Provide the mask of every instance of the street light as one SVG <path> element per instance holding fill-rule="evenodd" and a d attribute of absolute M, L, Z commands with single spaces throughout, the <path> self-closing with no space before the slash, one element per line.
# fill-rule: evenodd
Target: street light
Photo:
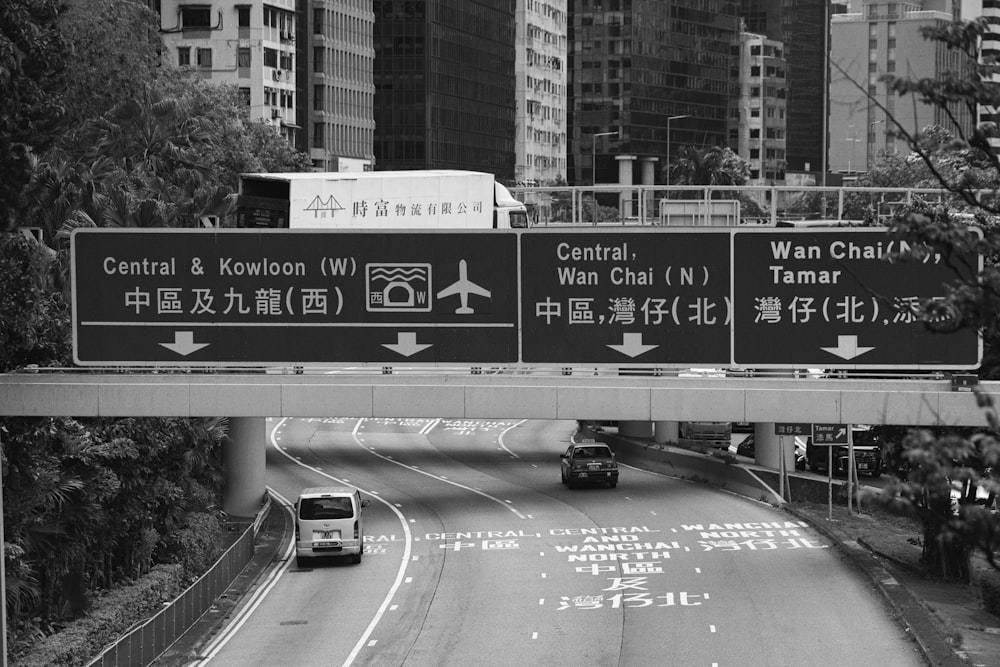
<path fill-rule="evenodd" d="M 848 126 L 851 136 L 845 136 L 845 140 L 851 143 L 851 157 L 848 163 L 848 167 L 847 172 L 848 174 L 852 173 L 852 164 L 856 167 L 856 155 L 855 150 L 856 144 L 863 140 L 857 137 L 857 132 L 853 124 Z"/>
<path fill-rule="evenodd" d="M 869 141 L 866 145 L 866 168 L 869 172 L 871 168 L 872 154 L 874 152 L 876 141 L 875 131 L 874 127 L 878 124 L 886 122 L 882 119 L 878 119 L 870 123 L 869 134 Z"/>
<path fill-rule="evenodd" d="M 604 132 L 602 133 L 596 133 L 592 135 L 592 185 L 596 185 L 596 150 L 597 140 L 599 137 L 616 135 L 620 134 L 617 132 Z"/>
<path fill-rule="evenodd" d="M 669 186 L 670 171 L 670 124 L 672 120 L 683 119 L 691 116 L 691 114 L 684 114 L 667 117 L 666 122 L 666 185 Z"/>

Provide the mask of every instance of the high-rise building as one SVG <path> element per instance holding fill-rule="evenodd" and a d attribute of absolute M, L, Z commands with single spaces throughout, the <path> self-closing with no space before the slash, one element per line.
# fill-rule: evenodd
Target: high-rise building
<path fill-rule="evenodd" d="M 971 129 L 972 117 L 964 107 L 957 105 L 948 112 L 935 106 L 924 104 L 912 95 L 901 98 L 880 79 L 883 74 L 899 74 L 905 77 L 917 72 L 920 77 L 938 78 L 948 72 L 959 74 L 968 73 L 971 64 L 964 55 L 947 49 L 942 43 L 925 39 L 921 33 L 923 27 L 950 23 L 953 17 L 950 11 L 927 10 L 918 2 L 879 3 L 874 0 L 866 0 L 861 4 L 862 12 L 835 15 L 831 26 L 830 141 L 830 167 L 832 171 L 854 172 L 866 171 L 880 151 L 891 152 L 907 150 L 906 142 L 888 127 L 889 116 L 911 134 L 933 124 L 952 130 L 952 116 L 967 133 Z"/>
<path fill-rule="evenodd" d="M 570 140 L 568 178 L 572 184 L 609 183 L 658 183 L 667 158 L 684 146 L 724 146 L 727 142 L 727 124 L 735 97 L 735 78 L 730 78 L 731 49 L 739 30 L 737 2 L 728 0 L 578 0 L 570 4 L 568 33 L 571 46 L 569 96 Z"/>
<path fill-rule="evenodd" d="M 165 43 L 164 60 L 178 66 L 195 68 L 204 80 L 236 84 L 250 112 L 251 118 L 267 120 L 292 144 L 296 142 L 298 126 L 297 122 L 295 46 L 297 23 L 294 0 L 254 0 L 191 4 L 176 0 L 162 0 L 159 7 L 161 32 Z"/>
<path fill-rule="evenodd" d="M 750 164 L 750 184 L 774 184 L 785 179 L 786 153 L 786 82 L 787 64 L 784 58 L 782 43 L 754 33 L 741 33 L 737 42 L 738 56 L 739 96 L 729 128 L 729 146 Z"/>
<path fill-rule="evenodd" d="M 567 82 L 567 0 L 517 0 L 516 87 L 517 108 L 516 127 L 516 180 L 518 184 L 535 185 L 566 180 L 567 123 L 566 108 Z"/>
<path fill-rule="evenodd" d="M 310 156 L 316 170 L 337 171 L 371 169 L 373 163 L 372 70 L 373 52 L 371 41 L 373 19 L 370 0 L 256 0 L 217 0 L 211 3 L 186 3 L 182 0 L 161 0 L 157 6 L 165 45 L 164 59 L 172 64 L 196 69 L 207 81 L 237 85 L 253 119 L 265 119 L 292 144 Z"/>
<path fill-rule="evenodd" d="M 374 112 L 375 126 L 374 151 L 378 169 L 454 168 L 486 171 L 505 181 L 515 180 L 515 0 L 427 0 L 420 2 L 374 0 Z"/>
<path fill-rule="evenodd" d="M 297 0 L 299 9 L 299 30 L 297 34 L 297 72 L 299 141 L 297 147 L 311 157 L 315 169 L 322 171 L 354 171 L 371 170 L 375 165 L 373 149 L 374 131 L 373 105 L 375 92 L 372 77 L 374 58 L 372 39 L 374 20 L 371 0 Z"/>

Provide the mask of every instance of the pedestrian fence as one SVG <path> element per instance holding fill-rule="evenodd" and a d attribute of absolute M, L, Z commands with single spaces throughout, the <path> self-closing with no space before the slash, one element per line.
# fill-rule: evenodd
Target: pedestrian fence
<path fill-rule="evenodd" d="M 88 663 L 86 667 L 134 667 L 150 665 L 203 616 L 253 558 L 256 538 L 261 525 L 271 506 L 271 499 L 268 493 L 263 506 L 253 522 L 216 562 L 213 566 L 159 612 L 119 638 Z"/>

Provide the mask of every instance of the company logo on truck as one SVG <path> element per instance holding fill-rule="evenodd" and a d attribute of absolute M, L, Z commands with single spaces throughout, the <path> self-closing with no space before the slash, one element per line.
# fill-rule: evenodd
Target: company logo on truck
<path fill-rule="evenodd" d="M 344 210 L 344 208 L 332 194 L 326 198 L 317 195 L 304 210 L 313 212 L 315 218 L 320 218 L 333 217 L 335 211 Z"/>

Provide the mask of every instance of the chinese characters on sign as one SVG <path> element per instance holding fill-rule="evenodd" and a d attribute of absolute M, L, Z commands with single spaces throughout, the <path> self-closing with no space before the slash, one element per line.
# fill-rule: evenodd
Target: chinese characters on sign
<path fill-rule="evenodd" d="M 763 368 L 975 368 L 983 355 L 978 333 L 943 319 L 930 326 L 919 317 L 924 305 L 944 298 L 950 282 L 975 275 L 982 258 L 925 256 L 925 261 L 899 261 L 895 252 L 908 249 L 878 229 L 797 230 L 724 228 L 666 230 L 648 228 L 613 231 L 562 228 L 503 231 L 128 230 L 80 229 L 72 234 L 75 359 L 82 364 L 250 365 L 340 362 L 474 363 Z"/>

